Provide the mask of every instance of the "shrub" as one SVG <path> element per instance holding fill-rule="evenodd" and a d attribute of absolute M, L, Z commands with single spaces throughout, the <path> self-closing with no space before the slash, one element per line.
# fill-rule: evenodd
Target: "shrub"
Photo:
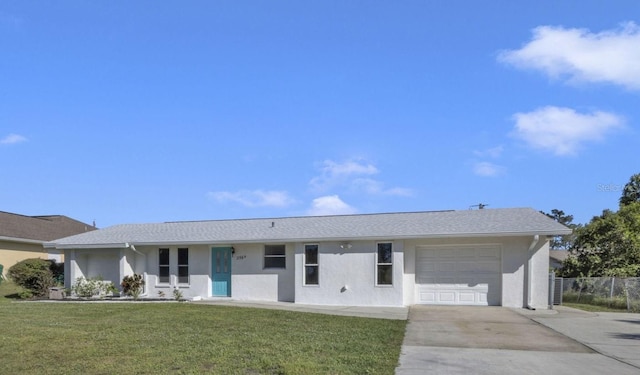
<path fill-rule="evenodd" d="M 32 292 L 29 290 L 23 290 L 18 293 L 18 295 L 20 299 L 29 299 L 34 297 Z"/>
<path fill-rule="evenodd" d="M 105 282 L 100 276 L 87 279 L 83 277 L 79 277 L 71 288 L 71 293 L 76 296 L 86 298 L 97 297 L 101 297 L 118 291 L 112 282 Z"/>
<path fill-rule="evenodd" d="M 18 285 L 31 292 L 33 296 L 41 297 L 47 295 L 50 287 L 56 285 L 52 268 L 56 268 L 56 263 L 50 260 L 36 258 L 22 260 L 9 268 L 8 273 L 9 278 L 13 280 Z"/>
<path fill-rule="evenodd" d="M 178 301 L 182 301 L 183 299 L 183 295 L 182 291 L 181 291 L 176 287 L 173 291 L 173 295 L 175 300 Z"/>
<path fill-rule="evenodd" d="M 121 287 L 123 288 L 123 294 L 133 297 L 134 301 L 138 299 L 143 290 L 145 283 L 142 276 L 137 274 L 132 275 L 124 277 L 121 283 Z"/>

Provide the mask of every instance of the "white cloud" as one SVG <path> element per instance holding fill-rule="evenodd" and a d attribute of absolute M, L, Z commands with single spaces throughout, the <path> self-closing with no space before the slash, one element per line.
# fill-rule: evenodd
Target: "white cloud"
<path fill-rule="evenodd" d="M 412 195 L 412 190 L 398 187 L 390 188 L 385 188 L 384 183 L 370 177 L 380 172 L 376 166 L 363 160 L 348 160 L 342 163 L 329 160 L 325 160 L 320 169 L 322 173 L 318 176 L 313 178 L 309 183 L 314 190 L 324 192 L 337 187 L 345 188 L 352 191 L 363 192 L 367 194 L 404 196 L 408 196 Z"/>
<path fill-rule="evenodd" d="M 349 214 L 353 214 L 358 211 L 340 199 L 338 195 L 331 195 L 329 196 L 324 196 L 314 199 L 312 203 L 312 207 L 308 211 L 309 215 L 317 216 L 334 215 Z"/>
<path fill-rule="evenodd" d="M 500 145 L 495 147 L 483 150 L 478 151 L 474 151 L 474 154 L 481 157 L 498 158 L 502 155 L 503 150 L 503 146 Z"/>
<path fill-rule="evenodd" d="M 354 176 L 373 175 L 378 173 L 378 169 L 373 165 L 361 160 L 350 160 L 340 163 L 329 160 L 325 160 L 320 168 L 321 172 L 321 175 L 313 178 L 310 182 L 311 185 L 318 190 L 325 190 L 337 185 L 344 184 L 350 180 Z"/>
<path fill-rule="evenodd" d="M 362 191 L 368 194 L 375 195 L 382 195 L 405 196 L 409 196 L 413 195 L 412 189 L 402 188 L 399 187 L 386 189 L 383 183 L 377 180 L 368 178 L 357 178 L 352 181 L 352 188 L 358 191 Z"/>
<path fill-rule="evenodd" d="M 531 41 L 518 50 L 503 51 L 498 58 L 502 62 L 522 68 L 528 68 L 540 70 L 553 78 L 567 77 L 569 81 L 586 82 L 608 82 L 634 90 L 640 90 L 640 27 L 632 22 L 627 22 L 617 29 L 604 31 L 599 33 L 593 33 L 585 29 L 566 29 L 562 27 L 542 26 L 533 29 L 533 36 Z"/>
<path fill-rule="evenodd" d="M 266 206 L 271 207 L 286 207 L 296 202 L 286 191 L 271 191 L 255 190 L 251 191 L 247 190 L 241 190 L 236 192 L 220 191 L 207 193 L 208 198 L 220 203 L 225 203 L 232 202 L 240 204 L 247 207 L 262 207 Z"/>
<path fill-rule="evenodd" d="M 0 144 L 14 144 L 24 142 L 28 141 L 27 140 L 27 138 L 21 135 L 15 134 L 9 134 L 0 140 Z"/>
<path fill-rule="evenodd" d="M 484 177 L 493 177 L 497 176 L 501 174 L 505 171 L 505 168 L 501 166 L 488 162 L 478 162 L 474 164 L 473 169 L 474 174 Z"/>
<path fill-rule="evenodd" d="M 623 126 L 623 119 L 612 113 L 600 111 L 582 114 L 568 108 L 549 106 L 527 113 L 516 113 L 513 117 L 516 123 L 512 135 L 523 140 L 530 146 L 534 148 L 552 152 L 557 155 L 571 155 L 576 153 L 584 142 L 602 140 L 607 132 Z"/>

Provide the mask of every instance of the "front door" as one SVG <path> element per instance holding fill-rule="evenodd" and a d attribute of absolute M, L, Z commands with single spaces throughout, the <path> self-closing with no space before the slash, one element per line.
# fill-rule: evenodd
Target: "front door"
<path fill-rule="evenodd" d="M 232 247 L 214 247 L 212 250 L 212 296 L 224 296 L 231 297 L 231 269 Z"/>

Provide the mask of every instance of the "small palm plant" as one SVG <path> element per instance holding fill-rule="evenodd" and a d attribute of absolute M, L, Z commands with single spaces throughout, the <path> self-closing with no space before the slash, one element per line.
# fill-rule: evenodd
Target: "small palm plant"
<path fill-rule="evenodd" d="M 134 274 L 129 276 L 125 276 L 121 284 L 124 294 L 130 296 L 135 300 L 138 300 L 143 290 L 143 286 L 146 285 L 142 275 Z"/>

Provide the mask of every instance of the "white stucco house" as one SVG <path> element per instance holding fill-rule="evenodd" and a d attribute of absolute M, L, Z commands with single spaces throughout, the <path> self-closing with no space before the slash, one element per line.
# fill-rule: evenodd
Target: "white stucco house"
<path fill-rule="evenodd" d="M 549 237 L 568 234 L 572 231 L 531 208 L 417 212 L 262 219 L 222 220 L 118 225 L 57 240 L 45 246 L 65 252 L 65 284 L 69 288 L 76 278 L 100 276 L 119 285 L 123 277 L 135 273 L 143 275 L 146 282 L 143 296 L 156 297 L 160 294 L 171 295 L 173 288 L 180 288 L 185 298 L 228 298 L 238 300 L 285 301 L 306 304 L 367 306 L 404 306 L 421 304 L 499 305 L 513 307 L 546 307 L 548 303 Z"/>

